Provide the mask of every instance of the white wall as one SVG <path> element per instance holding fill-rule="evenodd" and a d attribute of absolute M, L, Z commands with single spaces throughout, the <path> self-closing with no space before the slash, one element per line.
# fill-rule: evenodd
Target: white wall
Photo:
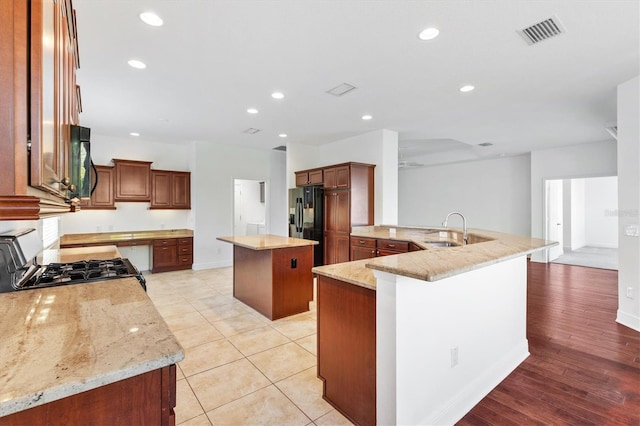
<path fill-rule="evenodd" d="M 289 227 L 288 226 L 288 196 L 287 175 L 286 152 L 280 151 L 272 150 L 270 154 L 270 178 L 266 190 L 265 196 L 268 201 L 267 206 L 267 219 L 268 225 L 267 232 L 275 235 L 288 236 Z"/>
<path fill-rule="evenodd" d="M 216 237 L 233 235 L 233 201 L 234 179 L 240 179 L 268 181 L 273 171 L 271 165 L 272 157 L 261 150 L 214 142 L 195 142 L 194 146 L 196 151 L 195 160 L 196 177 L 194 182 L 192 175 L 192 186 L 198 201 L 195 207 L 194 257 L 194 270 L 232 265 L 232 244 L 216 240 Z M 279 198 L 285 206 L 286 196 L 278 192 L 281 188 L 268 185 L 272 188 L 267 203 L 271 205 L 271 199 Z M 283 221 L 286 221 L 286 212 L 283 216 Z M 266 220 L 271 223 L 271 217 Z"/>
<path fill-rule="evenodd" d="M 374 177 L 375 195 L 375 211 L 374 224 L 397 224 L 398 214 L 398 184 L 397 153 L 398 139 L 397 132 L 383 129 L 341 140 L 316 147 L 310 147 L 292 143 L 287 144 L 287 170 L 289 187 L 295 187 L 295 171 L 347 162 L 356 162 L 372 164 L 376 165 Z"/>
<path fill-rule="evenodd" d="M 571 214 L 571 218 L 569 226 L 571 230 L 570 250 L 575 250 L 585 246 L 587 241 L 586 236 L 585 196 L 585 179 L 570 179 Z"/>
<path fill-rule="evenodd" d="M 149 210 L 150 203 L 117 202 L 115 210 L 81 210 L 80 212 L 62 215 L 60 227 L 61 234 L 121 231 L 130 231 L 168 229 L 193 229 L 193 220 L 191 211 L 185 210 Z M 134 138 L 115 138 L 92 133 L 91 138 L 91 155 L 93 162 L 97 165 L 113 165 L 112 158 L 146 161 L 152 161 L 151 168 L 156 169 L 191 171 L 190 160 L 190 146 L 145 141 Z M 192 206 L 194 201 L 192 188 Z"/>
<path fill-rule="evenodd" d="M 640 127 L 639 121 L 640 113 L 640 77 L 636 77 L 618 86 L 617 112 L 618 138 L 618 148 L 617 165 L 618 169 L 619 255 L 618 293 L 619 301 L 617 317 L 617 322 L 640 331 L 640 237 L 638 229 L 640 225 Z M 627 292 L 631 292 L 631 297 L 627 296 Z"/>
<path fill-rule="evenodd" d="M 614 213 L 618 207 L 617 176 L 608 177 L 583 179 L 584 185 L 584 206 L 585 228 L 585 245 L 593 247 L 618 248 L 618 219 Z"/>
<path fill-rule="evenodd" d="M 469 228 L 478 228 L 522 235 L 528 235 L 530 231 L 530 178 L 529 155 L 519 156 L 419 168 L 402 169 L 399 174 L 399 223 L 403 225 L 426 226 L 440 226 L 446 215 L 452 211 L 460 211 L 466 216 Z M 454 227 L 462 227 L 459 218 L 453 218 L 450 225 Z"/>
<path fill-rule="evenodd" d="M 561 179 L 587 177 L 610 176 L 617 176 L 617 154 L 615 141 L 598 142 L 536 151 L 531 152 L 531 236 L 537 238 L 544 238 L 544 180 L 549 179 Z M 537 252 L 532 254 L 531 259 L 535 261 L 546 262 L 546 252 Z"/>

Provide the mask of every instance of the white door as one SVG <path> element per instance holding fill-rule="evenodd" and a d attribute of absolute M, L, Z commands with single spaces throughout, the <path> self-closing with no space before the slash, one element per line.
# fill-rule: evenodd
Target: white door
<path fill-rule="evenodd" d="M 548 261 L 554 260 L 563 254 L 563 184 L 562 180 L 547 180 L 545 185 L 546 199 L 546 239 L 552 241 L 556 241 L 560 244 L 549 249 L 548 254 Z"/>
<path fill-rule="evenodd" d="M 246 221 L 244 218 L 245 214 L 244 210 L 243 189 L 243 183 L 236 179 L 234 182 L 234 236 L 242 236 L 246 235 Z"/>

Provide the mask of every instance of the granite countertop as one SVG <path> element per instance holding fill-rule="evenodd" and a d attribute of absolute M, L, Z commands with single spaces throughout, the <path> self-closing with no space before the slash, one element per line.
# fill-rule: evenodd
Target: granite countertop
<path fill-rule="evenodd" d="M 218 240 L 227 242 L 246 248 L 256 250 L 269 250 L 282 248 L 297 247 L 313 245 L 318 245 L 317 241 L 267 234 L 265 235 L 231 236 L 217 237 Z"/>
<path fill-rule="evenodd" d="M 490 231 L 472 229 L 468 230 L 469 245 L 450 247 L 434 247 L 425 242 L 447 242 L 460 244 L 462 239 L 462 230 L 447 228 L 422 228 L 391 226 L 353 227 L 351 236 L 412 242 L 424 249 L 396 255 L 386 256 L 339 264 L 322 266 L 313 268 L 314 273 L 341 280 L 375 290 L 375 278 L 371 270 L 378 270 L 426 281 L 435 281 L 473 270 L 550 247 L 557 243 L 534 238 Z"/>
<path fill-rule="evenodd" d="M 100 233 L 90 233 L 68 234 L 63 235 L 60 239 L 60 245 L 77 244 L 98 244 L 103 243 L 108 244 L 117 242 L 158 239 L 171 238 L 182 238 L 193 237 L 193 230 L 187 229 L 175 229 L 173 230 L 159 230 L 137 231 L 108 232 Z"/>
<path fill-rule="evenodd" d="M 54 249 L 50 249 L 44 250 L 42 254 L 38 258 L 38 263 L 43 265 L 53 263 L 68 263 L 86 260 L 107 260 L 122 257 L 118 249 L 115 245 L 103 245 L 105 246 L 85 247 Z"/>
<path fill-rule="evenodd" d="M 0 354 L 0 417 L 176 363 L 184 358 L 184 351 L 135 277 L 96 282 L 27 290 L 0 294 L 0 340 L 2 344 Z M 99 258 L 102 254 L 107 258 L 112 258 L 113 248 L 97 253 L 92 247 L 81 249 L 60 249 L 60 260 Z"/>

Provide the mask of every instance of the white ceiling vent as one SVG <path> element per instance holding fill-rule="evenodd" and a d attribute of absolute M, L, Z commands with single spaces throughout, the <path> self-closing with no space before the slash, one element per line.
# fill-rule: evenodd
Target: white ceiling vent
<path fill-rule="evenodd" d="M 486 147 L 493 146 L 493 144 L 488 142 L 486 142 L 478 144 L 478 146 L 482 147 Z"/>
<path fill-rule="evenodd" d="M 355 89 L 356 89 L 356 87 L 350 84 L 346 83 L 343 83 L 325 92 L 327 93 L 336 96 L 341 96 Z"/>
<path fill-rule="evenodd" d="M 413 161 L 399 161 L 398 164 L 398 168 L 401 169 L 414 168 L 423 167 L 426 165 L 425 164 Z"/>
<path fill-rule="evenodd" d="M 243 133 L 251 134 L 255 134 L 259 132 L 260 130 L 261 129 L 253 128 L 249 128 L 245 130 L 244 129 Z"/>
<path fill-rule="evenodd" d="M 556 16 L 552 16 L 552 17 L 518 31 L 528 44 L 532 45 L 548 39 L 565 33 L 566 31 Z"/>
<path fill-rule="evenodd" d="M 617 128 L 617 123 L 609 123 L 605 124 L 605 130 L 609 133 L 617 140 L 618 129 Z"/>
<path fill-rule="evenodd" d="M 286 151 L 286 146 L 282 145 L 272 148 L 275 150 L 282 151 Z"/>

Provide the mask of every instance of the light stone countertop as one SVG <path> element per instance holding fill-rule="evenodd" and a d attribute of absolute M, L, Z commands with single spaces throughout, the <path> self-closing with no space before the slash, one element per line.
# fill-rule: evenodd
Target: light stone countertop
<path fill-rule="evenodd" d="M 189 229 L 174 229 L 172 230 L 160 230 L 138 231 L 107 232 L 97 233 L 65 234 L 60 239 L 60 245 L 79 244 L 113 244 L 119 242 L 134 242 L 140 240 L 146 240 L 172 238 L 182 238 L 193 237 L 193 231 Z"/>
<path fill-rule="evenodd" d="M 269 250 L 282 248 L 297 247 L 313 245 L 318 245 L 317 241 L 267 234 L 265 235 L 231 236 L 217 237 L 218 240 L 227 242 L 246 248 L 254 250 Z"/>
<path fill-rule="evenodd" d="M 350 236 L 413 242 L 425 250 L 423 250 L 332 265 L 313 267 L 314 273 L 372 289 L 376 289 L 376 281 L 371 270 L 378 270 L 426 281 L 435 281 L 456 275 L 551 247 L 557 243 L 529 237 L 475 229 L 468 229 L 469 245 L 453 247 L 431 247 L 425 241 L 444 241 L 460 243 L 462 231 L 458 229 L 383 226 L 354 227 Z"/>
<path fill-rule="evenodd" d="M 184 359 L 184 351 L 135 277 L 95 282 L 26 290 L 0 294 L 0 417 L 173 364 Z M 60 260 L 78 259 L 112 258 L 113 249 L 104 249 L 99 253 L 93 247 L 81 249 L 60 249 Z"/>

